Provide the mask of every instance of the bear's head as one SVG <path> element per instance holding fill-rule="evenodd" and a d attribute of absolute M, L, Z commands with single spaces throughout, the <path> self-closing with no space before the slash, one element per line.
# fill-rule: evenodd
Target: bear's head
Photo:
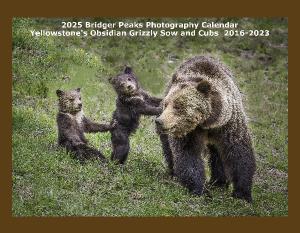
<path fill-rule="evenodd" d="M 139 86 L 137 79 L 133 72 L 132 68 L 126 66 L 123 72 L 115 77 L 109 79 L 109 82 L 112 84 L 118 95 L 129 96 L 129 97 L 138 94 Z"/>
<path fill-rule="evenodd" d="M 184 82 L 174 83 L 171 87 L 167 95 L 162 102 L 163 106 L 163 112 L 156 120 L 157 127 L 160 132 L 163 133 L 169 134 L 176 137 L 182 137 L 193 130 L 199 125 L 203 123 L 209 119 L 211 115 L 212 109 L 212 99 L 214 95 L 211 84 L 207 80 L 203 80 L 199 82 Z"/>
<path fill-rule="evenodd" d="M 80 88 L 76 88 L 78 89 L 67 91 L 57 90 L 56 93 L 59 99 L 59 111 L 72 114 L 75 114 L 81 111 L 82 109 L 82 103 L 81 99 Z"/>

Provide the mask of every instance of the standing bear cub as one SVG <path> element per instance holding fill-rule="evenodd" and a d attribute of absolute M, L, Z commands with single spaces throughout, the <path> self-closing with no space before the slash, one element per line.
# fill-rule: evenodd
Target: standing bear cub
<path fill-rule="evenodd" d="M 104 157 L 101 152 L 87 145 L 88 142 L 84 134 L 86 132 L 90 133 L 103 132 L 112 130 L 116 123 L 114 122 L 111 124 L 99 124 L 91 121 L 91 120 L 84 116 L 80 92 L 80 87 L 75 90 L 67 91 L 57 90 L 56 93 L 59 99 L 59 111 L 57 115 L 58 137 L 58 144 L 66 148 L 68 152 L 71 152 L 80 162 L 84 162 L 86 159 L 90 159 L 92 158 L 97 159 L 104 160 Z"/>
<path fill-rule="evenodd" d="M 125 163 L 130 149 L 129 138 L 130 135 L 133 134 L 138 127 L 139 121 L 141 115 L 159 115 L 162 111 L 160 104 L 161 100 L 160 98 L 152 97 L 143 90 L 140 86 L 138 82 L 137 78 L 130 67 L 125 67 L 124 72 L 117 76 L 110 79 L 110 83 L 112 84 L 117 94 L 116 105 L 116 109 L 113 114 L 113 120 L 117 121 L 117 126 L 111 131 L 112 147 L 113 152 L 111 158 L 118 163 L 121 164 Z"/>
<path fill-rule="evenodd" d="M 228 187 L 229 182 L 233 182 L 233 197 L 244 199 L 250 202 L 252 201 L 251 190 L 253 177 L 255 170 L 255 159 L 250 136 L 247 125 L 245 112 L 243 108 L 241 95 L 236 85 L 233 80 L 233 76 L 229 69 L 213 58 L 204 56 L 197 56 L 185 62 L 181 65 L 173 76 L 166 96 L 163 101 L 163 112 L 156 120 L 158 130 L 161 136 L 164 154 L 170 170 L 179 180 L 184 185 L 192 192 L 198 195 L 202 194 L 204 190 L 205 175 L 202 157 L 206 147 L 210 153 L 209 163 L 211 170 L 211 176 L 210 181 L 211 185 Z"/>

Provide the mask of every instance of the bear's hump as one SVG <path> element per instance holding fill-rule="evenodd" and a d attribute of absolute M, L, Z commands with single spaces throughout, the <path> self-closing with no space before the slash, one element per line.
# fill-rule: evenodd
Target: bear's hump
<path fill-rule="evenodd" d="M 231 77 L 232 78 L 233 77 L 232 73 L 229 69 L 228 67 L 227 67 L 216 59 L 212 57 L 208 56 L 200 55 L 201 56 L 196 56 L 187 60 L 178 68 L 178 73 L 189 76 L 189 75 L 193 74 L 200 75 L 204 75 L 211 78 L 223 78 L 227 76 Z"/>

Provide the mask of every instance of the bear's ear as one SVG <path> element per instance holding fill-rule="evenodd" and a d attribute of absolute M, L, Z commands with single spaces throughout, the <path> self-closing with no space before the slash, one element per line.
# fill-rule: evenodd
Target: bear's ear
<path fill-rule="evenodd" d="M 176 73 L 174 75 L 173 73 L 172 79 L 172 83 L 176 83 L 183 82 L 186 81 L 180 76 Z"/>
<path fill-rule="evenodd" d="M 58 97 L 61 97 L 64 93 L 64 92 L 58 89 L 57 91 L 56 89 L 56 93 Z"/>
<path fill-rule="evenodd" d="M 115 82 L 115 78 L 113 77 L 109 77 L 108 80 L 110 84 L 114 84 Z"/>
<path fill-rule="evenodd" d="M 211 84 L 207 81 L 204 80 L 197 84 L 197 87 L 196 87 L 199 92 L 206 94 L 206 95 L 210 93 L 211 89 Z"/>
<path fill-rule="evenodd" d="M 124 73 L 125 74 L 132 74 L 132 72 L 133 72 L 131 67 L 127 66 L 125 66 Z"/>
<path fill-rule="evenodd" d="M 76 88 L 76 90 L 79 94 L 81 89 L 81 88 Z"/>

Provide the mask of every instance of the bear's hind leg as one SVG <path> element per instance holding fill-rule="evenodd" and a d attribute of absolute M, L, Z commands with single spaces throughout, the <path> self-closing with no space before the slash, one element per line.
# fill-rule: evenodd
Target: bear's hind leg
<path fill-rule="evenodd" d="M 211 173 L 211 177 L 209 183 L 212 186 L 219 187 L 223 187 L 228 188 L 229 183 L 225 174 L 224 167 L 223 163 L 221 159 L 217 148 L 215 145 L 210 144 L 206 146 L 208 147 L 210 153 L 209 162 Z"/>
<path fill-rule="evenodd" d="M 130 148 L 129 140 L 129 136 L 125 133 L 118 129 L 117 129 L 112 132 L 112 144 L 113 150 L 111 158 L 112 160 L 117 162 L 119 164 L 124 164 L 127 159 Z"/>
<path fill-rule="evenodd" d="M 235 146 L 228 158 L 230 158 L 230 163 L 233 165 L 231 166 L 232 172 L 232 178 L 233 186 L 234 190 L 232 195 L 236 198 L 243 199 L 249 202 L 252 202 L 252 197 L 251 193 L 252 185 L 252 180 L 254 175 L 255 169 L 255 159 L 251 147 L 243 146 Z"/>
<path fill-rule="evenodd" d="M 82 164 L 83 163 L 87 160 L 94 159 L 102 161 L 102 162 L 105 161 L 105 158 L 103 154 L 99 151 L 95 149 L 84 144 L 77 146 L 74 152 L 75 156 L 75 158 L 79 160 Z"/>

